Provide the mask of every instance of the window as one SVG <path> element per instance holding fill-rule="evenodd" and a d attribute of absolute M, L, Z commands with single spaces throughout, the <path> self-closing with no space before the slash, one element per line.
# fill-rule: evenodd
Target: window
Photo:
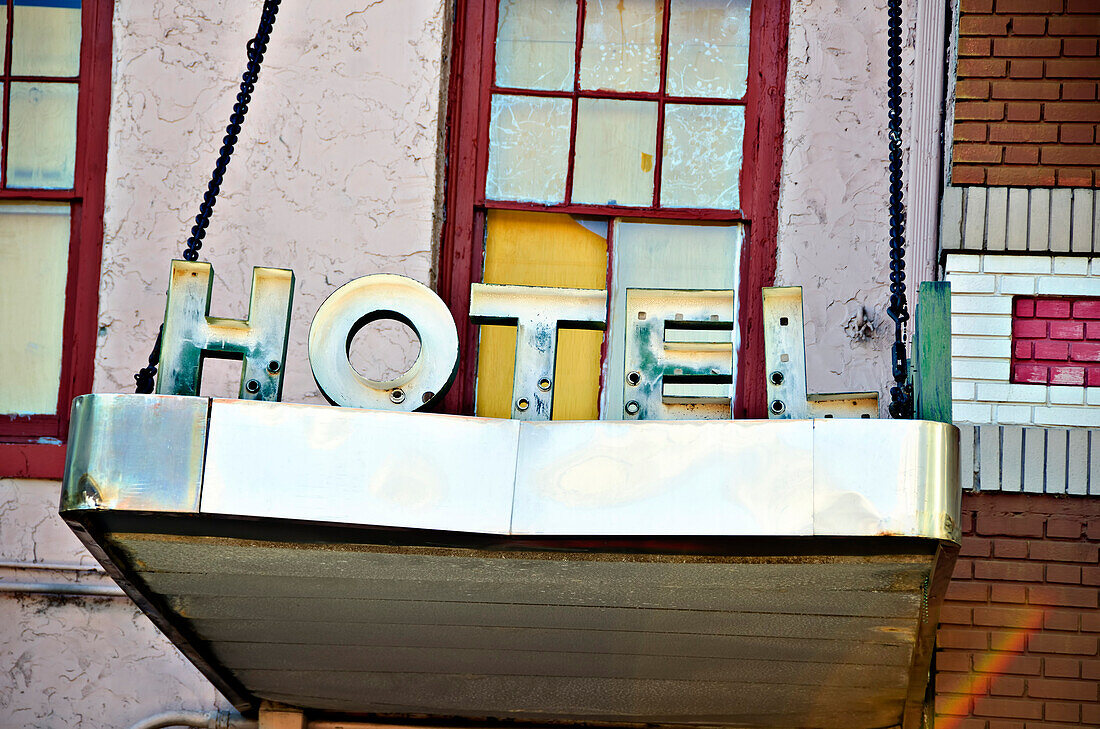
<path fill-rule="evenodd" d="M 111 55 L 111 1 L 99 0 L 9 0 L 0 10 L 2 113 L 0 117 L 0 342 L 0 472 L 0 476 L 60 476 L 71 398 L 91 389 L 102 222 Z"/>
<path fill-rule="evenodd" d="M 468 324 L 470 285 L 476 282 L 607 289 L 611 300 L 606 331 L 561 330 L 559 337 L 554 418 L 619 417 L 622 405 L 613 392 L 630 357 L 626 311 L 644 298 L 630 293 L 648 288 L 725 290 L 733 322 L 734 370 L 726 372 L 736 417 L 764 416 L 763 381 L 746 375 L 763 369 L 759 290 L 773 278 L 783 89 L 786 61 L 787 3 L 744 0 L 468 0 L 458 6 L 449 109 L 446 208 L 438 285 L 460 325 L 462 368 L 446 405 L 450 411 L 507 416 L 514 328 Z"/>

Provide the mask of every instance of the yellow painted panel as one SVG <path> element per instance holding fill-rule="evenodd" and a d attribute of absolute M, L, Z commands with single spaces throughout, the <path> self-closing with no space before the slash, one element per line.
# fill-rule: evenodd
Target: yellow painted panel
<path fill-rule="evenodd" d="M 606 237 L 590 230 L 568 215 L 491 209 L 488 214 L 483 282 L 487 283 L 595 289 L 606 288 L 607 254 Z M 578 330 L 559 330 L 553 420 L 597 419 L 602 331 Z M 516 330 L 509 326 L 487 325 L 480 328 L 476 413 L 481 416 L 510 418 Z"/>

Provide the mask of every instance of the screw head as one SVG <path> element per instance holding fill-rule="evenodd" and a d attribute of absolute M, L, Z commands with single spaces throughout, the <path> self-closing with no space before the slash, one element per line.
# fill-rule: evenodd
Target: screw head
<path fill-rule="evenodd" d="M 777 399 L 772 401 L 769 407 L 771 412 L 776 415 L 781 414 L 785 411 L 785 403 L 782 401 Z"/>
<path fill-rule="evenodd" d="M 281 367 L 280 362 L 273 360 L 269 362 L 267 367 L 268 371 L 272 374 L 276 374 L 280 371 Z"/>
<path fill-rule="evenodd" d="M 772 384 L 777 386 L 782 385 L 785 379 L 783 373 L 777 370 L 772 372 L 769 377 Z"/>
<path fill-rule="evenodd" d="M 525 398 L 520 398 L 516 403 L 517 409 L 521 411 L 526 411 L 529 406 L 529 401 Z"/>
<path fill-rule="evenodd" d="M 627 413 L 633 415 L 638 413 L 640 409 L 640 405 L 637 401 L 631 400 L 625 404 L 624 408 Z"/>
<path fill-rule="evenodd" d="M 259 392 L 261 386 L 258 380 L 251 379 L 246 382 L 245 388 L 247 392 L 254 394 Z"/>
<path fill-rule="evenodd" d="M 389 395 L 391 402 L 398 404 L 402 403 L 405 399 L 405 393 L 400 388 L 396 388 L 391 391 Z"/>
<path fill-rule="evenodd" d="M 543 378 L 539 380 L 538 385 L 539 389 L 543 391 L 548 391 L 551 386 L 551 381 L 547 378 Z"/>
<path fill-rule="evenodd" d="M 641 377 L 640 372 L 636 371 L 629 371 L 626 376 L 626 381 L 629 386 L 636 386 L 640 383 Z"/>

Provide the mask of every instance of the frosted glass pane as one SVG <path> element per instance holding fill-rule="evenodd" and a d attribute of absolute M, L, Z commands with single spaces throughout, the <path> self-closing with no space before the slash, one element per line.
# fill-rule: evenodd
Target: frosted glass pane
<path fill-rule="evenodd" d="M 648 207 L 652 204 L 657 113 L 657 104 L 653 102 L 589 99 L 579 99 L 572 199 L 574 203 L 631 205 Z"/>
<path fill-rule="evenodd" d="M 496 82 L 498 86 L 552 90 L 573 90 L 577 12 L 577 0 L 501 0 L 498 13 L 498 30 L 496 44 Z"/>
<path fill-rule="evenodd" d="M 67 275 L 70 222 L 69 205 L 64 203 L 0 203 L 0 353 L 0 414 L 54 414 L 56 410 L 60 378 L 65 291 Z"/>
<path fill-rule="evenodd" d="M 668 104 L 665 110 L 665 125 L 662 170 L 661 207 L 676 207 L 736 209 L 740 207 L 739 178 L 743 155 L 744 109 L 739 106 L 721 106 Z"/>
<path fill-rule="evenodd" d="M 79 0 L 15 0 L 13 22 L 12 73 L 16 75 L 59 76 L 76 76 L 79 72 L 79 53 L 81 38 L 81 13 Z"/>
<path fill-rule="evenodd" d="M 2 7 L 0 7 L 0 39 L 6 39 L 7 17 L 7 11 Z M 6 66 L 4 66 L 6 59 L 6 42 L 0 42 L 0 70 Z M 0 90 L 2 90 L 2 85 L 0 85 Z"/>
<path fill-rule="evenodd" d="M 745 93 L 747 80 L 750 22 L 750 0 L 672 0 L 670 14 L 667 92 L 675 96 L 699 96 L 729 98 L 741 98 Z"/>
<path fill-rule="evenodd" d="M 586 3 L 584 34 L 581 58 L 580 81 L 581 88 L 626 91 L 654 92 L 659 90 L 660 59 L 663 7 L 661 0 L 619 0 L 615 1 L 591 0 Z"/>
<path fill-rule="evenodd" d="M 564 200 L 571 117 L 571 99 L 494 95 L 491 106 L 489 159 L 486 182 L 486 197 L 490 199 L 550 203 L 559 203 Z"/>
<path fill-rule="evenodd" d="M 68 83 L 11 83 L 10 118 L 7 186 L 14 188 L 35 188 L 68 189 L 73 187 L 74 178 L 76 139 L 77 85 Z"/>

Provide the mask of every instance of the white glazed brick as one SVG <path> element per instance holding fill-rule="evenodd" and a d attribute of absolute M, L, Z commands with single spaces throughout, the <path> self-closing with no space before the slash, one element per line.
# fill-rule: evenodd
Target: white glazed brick
<path fill-rule="evenodd" d="M 1047 256 L 1021 256 L 987 255 L 983 257 L 983 271 L 987 273 L 1016 273 L 1049 274 L 1051 270 L 1051 258 Z"/>
<path fill-rule="evenodd" d="M 1096 276 L 1100 276 L 1100 258 L 1090 258 L 1090 271 L 1091 275 Z"/>
<path fill-rule="evenodd" d="M 998 405 L 996 408 L 996 422 L 1003 424 L 1030 424 L 1032 421 L 1032 407 L 1024 405 Z"/>
<path fill-rule="evenodd" d="M 993 293 L 995 289 L 995 277 L 983 274 L 949 274 L 945 277 L 950 282 L 952 294 L 965 293 Z"/>
<path fill-rule="evenodd" d="M 952 417 L 954 421 L 968 423 L 988 423 L 992 422 L 992 406 L 988 404 L 980 404 L 964 402 L 953 402 L 952 407 Z"/>
<path fill-rule="evenodd" d="M 963 381 L 952 381 L 952 397 L 953 401 L 966 400 L 973 400 L 975 396 L 975 383 Z"/>
<path fill-rule="evenodd" d="M 1039 278 L 1037 283 L 1038 293 L 1042 295 L 1059 295 L 1100 296 L 1100 278 L 1088 277 L 1070 277 L 1047 277 Z"/>
<path fill-rule="evenodd" d="M 1100 405 L 1100 388 L 1094 387 L 1085 388 L 1086 396 L 1086 403 L 1091 406 Z"/>
<path fill-rule="evenodd" d="M 981 256 L 977 255 L 970 255 L 948 254 L 946 262 L 946 270 L 949 274 L 956 271 L 963 272 L 978 272 L 980 269 Z"/>
<path fill-rule="evenodd" d="M 977 337 L 953 336 L 951 343 L 952 356 L 1007 358 L 1011 357 L 1011 340 L 1007 337 Z"/>
<path fill-rule="evenodd" d="M 1011 336 L 1012 322 L 1011 316 L 952 315 L 951 320 L 952 335 L 962 335 Z"/>
<path fill-rule="evenodd" d="M 996 383 L 978 383 L 976 389 L 976 399 L 982 401 L 1046 404 L 1047 400 L 1047 385 L 1013 384 L 1002 382 Z"/>
<path fill-rule="evenodd" d="M 1055 257 L 1053 260 L 1053 270 L 1054 274 L 1069 275 L 1087 275 L 1088 273 L 1090 259 L 1081 257 Z"/>
<path fill-rule="evenodd" d="M 978 295 L 951 295 L 951 313 L 967 314 L 1012 315 L 1012 301 L 1010 297 L 993 295 L 982 296 Z"/>
<path fill-rule="evenodd" d="M 969 359 L 952 357 L 952 377 L 958 379 L 1005 381 L 1009 380 L 1010 360 L 980 359 Z"/>
<path fill-rule="evenodd" d="M 999 275 L 997 289 L 1001 294 L 1010 295 L 1033 295 L 1036 291 L 1036 280 L 1034 276 L 1012 275 Z"/>
<path fill-rule="evenodd" d="M 1083 405 L 1085 397 L 1085 388 L 1079 387 L 1057 386 L 1052 386 L 1048 388 L 1050 403 L 1056 405 Z"/>
<path fill-rule="evenodd" d="M 1034 407 L 1034 422 L 1039 425 L 1064 426 L 1100 427 L 1100 409 L 1085 407 L 1050 407 Z"/>

